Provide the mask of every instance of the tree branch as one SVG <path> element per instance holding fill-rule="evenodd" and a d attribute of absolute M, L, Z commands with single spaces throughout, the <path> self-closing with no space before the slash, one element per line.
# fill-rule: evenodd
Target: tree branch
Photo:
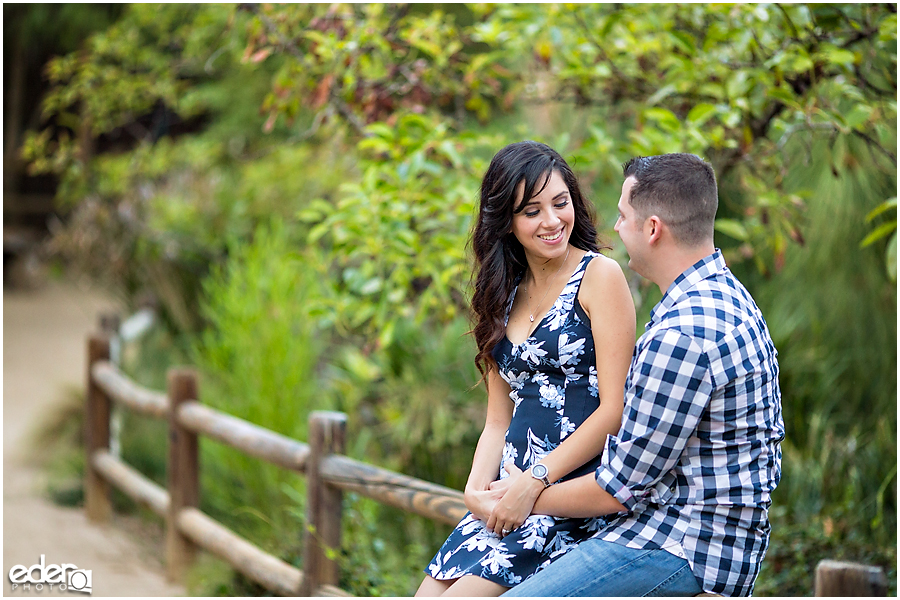
<path fill-rule="evenodd" d="M 853 134 L 865 140 L 870 149 L 874 147 L 887 157 L 895 168 L 897 165 L 896 156 L 892 152 L 885 148 L 870 136 L 864 132 L 856 130 L 854 129 Z"/>
<path fill-rule="evenodd" d="M 579 26 L 583 31 L 585 35 L 597 49 L 600 56 L 607 64 L 618 80 L 622 82 L 627 82 L 628 78 L 616 65 L 609 57 L 603 49 L 603 46 L 600 41 L 594 38 L 592 30 L 584 21 L 579 11 L 574 12 L 575 19 Z"/>
<path fill-rule="evenodd" d="M 337 111 L 341 114 L 360 136 L 365 137 L 371 137 L 371 134 L 365 130 L 365 125 L 359 118 L 346 103 L 342 100 L 331 95 L 330 98 Z"/>
<path fill-rule="evenodd" d="M 784 19 L 789 26 L 792 32 L 792 38 L 797 41 L 799 41 L 799 32 L 790 17 L 785 8 L 780 3 L 776 3 L 776 7 L 780 10 Z"/>

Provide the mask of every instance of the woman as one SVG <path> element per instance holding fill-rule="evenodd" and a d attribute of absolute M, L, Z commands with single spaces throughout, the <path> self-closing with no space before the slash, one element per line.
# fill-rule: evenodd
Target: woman
<path fill-rule="evenodd" d="M 635 309 L 623 272 L 615 261 L 600 255 L 592 213 L 572 171 L 560 155 L 544 144 L 527 141 L 508 145 L 495 155 L 482 182 L 479 214 L 472 241 L 478 271 L 472 305 L 476 320 L 474 331 L 478 349 L 475 361 L 485 380 L 488 393 L 487 415 L 465 490 L 465 502 L 469 511 L 435 556 L 416 595 L 421 596 L 451 595 L 470 596 L 498 595 L 527 578 L 603 527 L 603 519 L 564 519 L 530 514 L 539 493 L 550 483 L 594 471 L 607 436 L 618 431 L 622 415 L 624 383 L 635 339 Z"/>

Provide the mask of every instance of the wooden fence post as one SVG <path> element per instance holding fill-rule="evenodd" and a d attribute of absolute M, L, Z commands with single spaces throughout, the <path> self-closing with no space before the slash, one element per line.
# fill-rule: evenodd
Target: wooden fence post
<path fill-rule="evenodd" d="M 883 597 L 887 595 L 887 581 L 883 570 L 879 567 L 855 563 L 830 560 L 822 560 L 817 565 L 815 575 L 815 597 Z"/>
<path fill-rule="evenodd" d="M 109 339 L 103 335 L 93 335 L 88 339 L 87 350 L 87 377 L 85 417 L 85 428 L 86 460 L 84 489 L 87 518 L 94 522 L 107 522 L 112 514 L 112 509 L 109 486 L 99 475 L 92 466 L 92 458 L 95 451 L 109 449 L 110 421 L 110 399 L 94 381 L 91 371 L 96 362 L 109 360 Z"/>
<path fill-rule="evenodd" d="M 109 313 L 103 313 L 99 315 L 99 326 L 102 333 L 109 335 L 115 335 L 118 331 L 121 325 L 121 318 L 117 313 L 111 312 Z"/>
<path fill-rule="evenodd" d="M 186 401 L 198 399 L 198 387 L 196 371 L 187 368 L 169 369 L 167 376 L 167 393 L 169 404 L 169 446 L 168 475 L 169 509 L 167 518 L 166 558 L 168 578 L 172 581 L 182 582 L 187 569 L 194 560 L 196 552 L 195 545 L 178 530 L 178 517 L 181 510 L 188 507 L 195 508 L 199 506 L 199 463 L 197 435 L 187 430 L 178 423 L 176 416 L 179 405 Z"/>
<path fill-rule="evenodd" d="M 109 360 L 117 369 L 122 364 L 122 346 L 119 332 L 121 325 L 121 319 L 118 313 L 112 312 L 99 314 L 99 323 L 100 331 L 109 338 Z M 112 404 L 111 408 L 110 421 L 109 450 L 111 455 L 117 458 L 121 458 L 121 434 L 124 416 L 124 408 L 117 404 Z"/>
<path fill-rule="evenodd" d="M 321 462 L 328 454 L 342 454 L 345 450 L 346 415 L 340 412 L 316 411 L 309 416 L 309 441 L 310 453 L 307 465 L 307 528 L 304 545 L 303 577 L 299 596 L 312 596 L 320 585 L 337 585 L 339 580 L 339 565 L 334 554 L 341 551 L 342 490 L 328 484 L 321 477 Z"/>

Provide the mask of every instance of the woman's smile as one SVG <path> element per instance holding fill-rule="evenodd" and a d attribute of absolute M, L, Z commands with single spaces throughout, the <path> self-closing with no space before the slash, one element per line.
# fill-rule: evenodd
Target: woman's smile
<path fill-rule="evenodd" d="M 547 234 L 538 234 L 539 238 L 547 242 L 555 242 L 561 239 L 563 234 L 564 228 L 560 228 L 560 229 L 553 233 Z"/>

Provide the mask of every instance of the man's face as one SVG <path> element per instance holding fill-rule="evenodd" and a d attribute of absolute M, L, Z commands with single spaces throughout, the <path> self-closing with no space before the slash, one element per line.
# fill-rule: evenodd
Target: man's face
<path fill-rule="evenodd" d="M 636 272 L 645 276 L 645 259 L 648 247 L 643 234 L 645 219 L 641 219 L 636 213 L 630 202 L 632 188 L 636 180 L 632 175 L 623 182 L 621 195 L 617 206 L 619 215 L 614 228 L 619 235 L 629 255 L 629 267 Z"/>

